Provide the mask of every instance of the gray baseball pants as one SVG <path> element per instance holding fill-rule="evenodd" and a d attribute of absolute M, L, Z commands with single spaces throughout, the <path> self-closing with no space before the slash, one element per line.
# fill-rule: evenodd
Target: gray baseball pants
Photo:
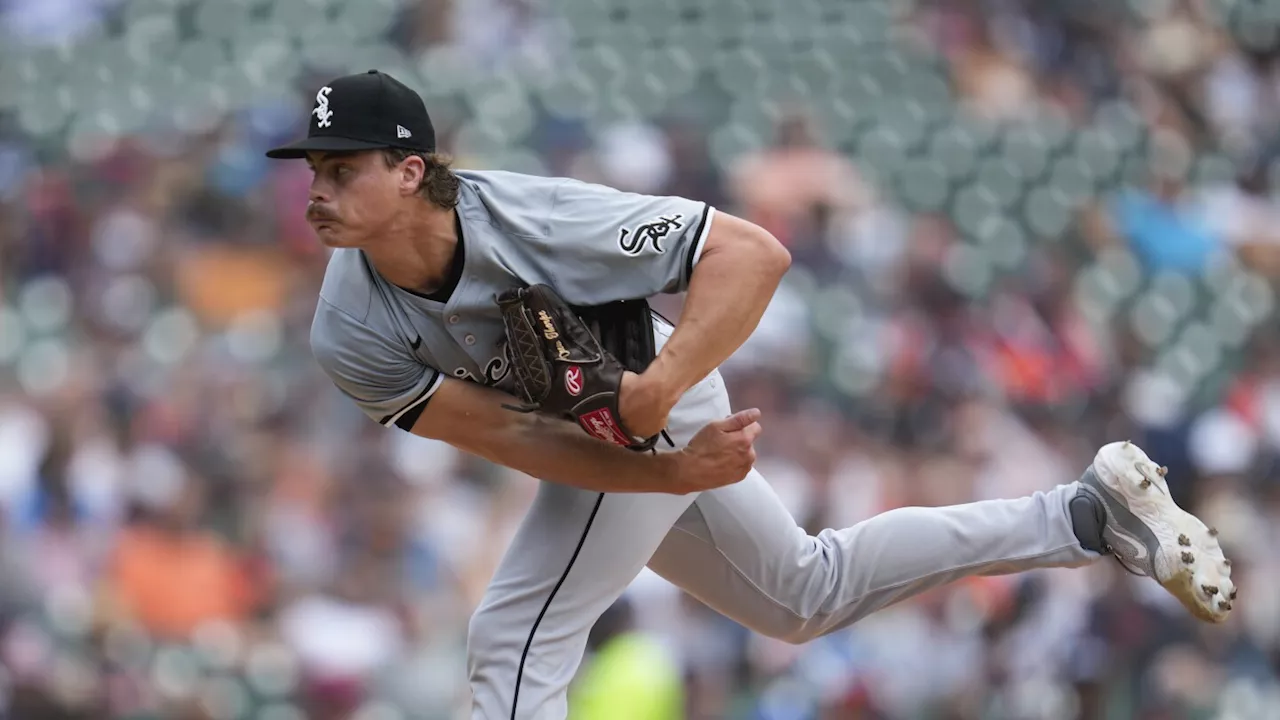
<path fill-rule="evenodd" d="M 1009 574 L 1037 568 L 1083 566 L 1100 556 L 1079 546 L 1067 510 L 1074 483 L 1019 499 L 986 501 L 942 508 L 903 508 L 883 513 L 851 527 L 810 536 L 799 527 L 761 475 L 753 470 L 743 482 L 696 495 L 600 494 L 543 481 L 469 626 L 468 648 L 473 720 L 563 720 L 567 715 L 567 689 L 582 659 L 590 628 L 646 566 L 708 606 L 758 633 L 798 644 L 839 629 L 887 606 L 965 576 Z M 732 414 L 720 374 L 714 373 L 684 396 L 671 415 L 668 432 L 681 447 L 707 422 Z M 660 327 L 657 340 L 661 345 L 670 328 Z"/>

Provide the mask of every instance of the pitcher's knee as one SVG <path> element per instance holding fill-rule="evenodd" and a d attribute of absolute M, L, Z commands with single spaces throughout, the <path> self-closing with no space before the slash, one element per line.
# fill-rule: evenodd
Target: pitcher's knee
<path fill-rule="evenodd" d="M 758 633 L 795 645 L 806 643 L 850 626 L 890 603 L 866 598 L 836 606 L 827 603 L 811 614 L 789 610 L 779 607 L 766 618 L 753 618 L 754 622 L 748 627 Z"/>
<path fill-rule="evenodd" d="M 794 645 L 801 645 L 817 638 L 829 632 L 820 618 L 806 618 L 781 608 L 767 618 L 756 618 L 749 624 L 744 623 L 751 630 L 759 634 Z"/>
<path fill-rule="evenodd" d="M 776 638 L 791 645 L 802 645 L 818 638 L 829 632 L 823 625 L 815 619 L 798 619 L 786 632 Z"/>
<path fill-rule="evenodd" d="M 511 663 L 513 658 L 519 658 L 522 640 L 510 632 L 504 632 L 500 616 L 495 612 L 487 610 L 483 604 L 472 616 L 468 624 L 467 641 L 468 672 L 473 681 L 488 669 L 492 669 L 495 664 Z"/>

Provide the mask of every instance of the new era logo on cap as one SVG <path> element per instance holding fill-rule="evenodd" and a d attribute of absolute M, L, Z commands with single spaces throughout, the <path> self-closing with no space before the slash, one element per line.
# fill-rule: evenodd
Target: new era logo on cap
<path fill-rule="evenodd" d="M 430 153 L 436 150 L 434 129 L 421 97 L 414 91 L 390 76 L 374 70 L 365 73 L 340 77 L 324 85 L 315 95 L 315 105 L 310 114 L 309 131 L 305 139 L 268 151 L 267 156 L 273 158 L 303 158 L 308 151 L 352 151 L 387 148 L 400 148 Z"/>

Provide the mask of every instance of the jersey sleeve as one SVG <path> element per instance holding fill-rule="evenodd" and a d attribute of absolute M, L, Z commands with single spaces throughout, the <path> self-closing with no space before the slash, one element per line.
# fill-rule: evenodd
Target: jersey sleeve
<path fill-rule="evenodd" d="M 317 362 L 340 391 L 352 400 L 368 417 L 385 426 L 411 430 L 433 394 L 443 382 L 443 374 L 423 363 L 404 348 L 375 332 L 365 324 L 321 298 L 312 325 L 310 339 L 313 354 Z"/>
<path fill-rule="evenodd" d="M 699 257 L 714 215 L 714 209 L 705 203 L 672 196 L 654 196 L 627 192 L 570 179 L 562 182 L 553 192 L 544 250 L 558 291 L 573 304 L 593 304 L 684 291 Z"/>

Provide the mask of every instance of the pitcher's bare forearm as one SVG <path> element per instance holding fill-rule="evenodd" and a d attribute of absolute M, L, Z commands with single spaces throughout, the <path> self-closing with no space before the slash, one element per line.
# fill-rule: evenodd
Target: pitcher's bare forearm
<path fill-rule="evenodd" d="M 684 309 L 671 337 L 645 374 L 659 380 L 673 400 L 708 375 L 742 345 L 756 328 L 791 260 L 788 251 L 766 231 L 744 220 L 719 212 L 715 217 L 701 256 L 691 277 Z"/>
<path fill-rule="evenodd" d="M 680 481 L 676 454 L 667 452 L 653 454 L 633 451 L 595 439 L 568 422 L 527 415 L 519 417 L 499 430 L 486 442 L 480 442 L 474 452 L 490 460 L 541 479 L 593 491 L 619 493 L 660 492 L 680 494 L 687 492 Z"/>
<path fill-rule="evenodd" d="M 415 434 L 447 442 L 460 449 L 543 480 L 599 492 L 684 492 L 676 453 L 640 453 L 599 441 L 570 423 L 504 409 L 501 404 L 518 402 L 505 393 L 471 383 L 449 379 L 434 394 L 427 409 L 412 428 Z"/>

